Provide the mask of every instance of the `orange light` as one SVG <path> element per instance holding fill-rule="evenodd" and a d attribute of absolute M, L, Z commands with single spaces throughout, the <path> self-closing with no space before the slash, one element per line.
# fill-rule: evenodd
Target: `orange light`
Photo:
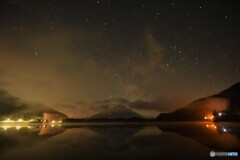
<path fill-rule="evenodd" d="M 206 127 L 210 129 L 217 129 L 217 126 L 213 123 L 209 124 L 206 124 Z"/>
<path fill-rule="evenodd" d="M 16 122 L 22 123 L 20 122 L 24 122 L 23 119 L 17 119 L 19 120 Z"/>
<path fill-rule="evenodd" d="M 1 122 L 8 123 L 13 123 L 14 121 L 9 118 L 3 121 Z"/>
<path fill-rule="evenodd" d="M 16 130 L 18 130 L 22 128 L 22 126 L 15 126 Z"/>
<path fill-rule="evenodd" d="M 52 120 L 51 123 L 54 124 L 57 122 L 54 120 Z"/>
<path fill-rule="evenodd" d="M 214 117 L 213 115 L 208 115 L 204 117 L 204 120 L 208 120 L 213 121 Z"/>

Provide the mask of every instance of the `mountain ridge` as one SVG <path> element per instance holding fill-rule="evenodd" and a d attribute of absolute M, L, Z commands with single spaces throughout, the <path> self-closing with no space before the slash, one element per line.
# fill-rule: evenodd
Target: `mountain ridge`
<path fill-rule="evenodd" d="M 142 118 L 144 117 L 137 113 L 136 113 L 130 109 L 123 105 L 119 105 L 112 107 L 95 115 L 94 115 L 87 119 L 111 119 L 128 118 Z"/>
<path fill-rule="evenodd" d="M 44 113 L 58 114 L 59 115 L 63 117 L 67 117 L 66 115 L 53 109 L 52 108 L 41 103 L 33 102 L 29 102 L 22 99 L 18 97 L 12 95 L 7 91 L 3 89 L 0 89 L 0 117 L 1 119 L 10 118 L 16 119 L 19 118 L 31 119 L 32 118 L 42 118 Z"/>
<path fill-rule="evenodd" d="M 156 118 L 157 120 L 168 121 L 189 121 L 193 120 L 195 121 L 199 121 L 203 120 L 206 115 L 211 115 L 213 110 L 220 111 L 225 110 L 233 113 L 237 113 L 240 112 L 240 82 L 237 83 L 222 91 L 217 94 L 207 97 L 198 99 L 194 101 L 188 105 L 182 108 L 181 108 L 169 113 L 160 113 Z"/>

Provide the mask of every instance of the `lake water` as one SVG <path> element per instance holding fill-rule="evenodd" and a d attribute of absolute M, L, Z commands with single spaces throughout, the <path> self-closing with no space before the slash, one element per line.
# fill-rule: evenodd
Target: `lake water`
<path fill-rule="evenodd" d="M 195 160 L 216 159 L 240 159 L 240 156 L 234 157 L 210 157 L 210 151 L 220 152 L 233 151 L 240 153 L 240 123 L 174 123 L 145 123 L 103 124 L 73 124 L 51 125 L 20 125 L 0 124 L 0 160 L 9 159 L 17 160 L 36 159 L 59 159 L 104 160 L 113 160 L 117 159 L 122 160 L 151 160 L 191 159 Z"/>

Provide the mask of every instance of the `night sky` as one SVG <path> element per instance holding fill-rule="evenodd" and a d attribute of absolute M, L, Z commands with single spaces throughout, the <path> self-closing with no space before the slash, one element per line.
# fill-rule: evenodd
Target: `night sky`
<path fill-rule="evenodd" d="M 0 0 L 0 88 L 4 89 L 16 96 L 28 100 L 42 102 L 71 116 L 80 117 L 85 117 L 104 109 L 109 105 L 123 104 L 146 116 L 155 116 L 163 111 L 171 111 L 188 104 L 195 99 L 215 94 L 239 81 L 240 77 L 240 43 L 240 6 L 237 1 L 206 1 L 163 1 L 157 0 L 153 1 L 147 0 L 93 0 L 85 1 L 73 0 Z"/>

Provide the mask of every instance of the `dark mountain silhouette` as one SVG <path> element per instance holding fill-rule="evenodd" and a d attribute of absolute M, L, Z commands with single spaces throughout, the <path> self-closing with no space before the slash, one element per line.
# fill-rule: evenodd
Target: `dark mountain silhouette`
<path fill-rule="evenodd" d="M 99 113 L 89 118 L 90 119 L 113 119 L 126 118 L 124 119 L 133 118 L 143 118 L 142 116 L 136 113 L 130 109 L 126 107 L 123 105 L 118 105 L 116 106 L 115 106 Z"/>
<path fill-rule="evenodd" d="M 238 114 L 240 111 L 240 82 L 238 82 L 238 83 L 223 91 L 215 95 L 210 96 L 205 98 L 199 99 L 193 102 L 187 106 L 170 113 L 161 113 L 156 119 L 159 121 L 199 121 L 203 120 L 205 116 L 210 115 L 212 114 L 213 110 L 219 111 L 223 111 L 223 110 L 233 114 Z"/>
<path fill-rule="evenodd" d="M 58 114 L 63 117 L 66 117 L 67 119 L 67 116 L 45 105 L 40 103 L 30 102 L 23 100 L 17 97 L 13 96 L 5 90 L 1 89 L 0 90 L 0 119 L 11 118 L 13 119 L 22 118 L 28 119 L 33 118 L 42 118 L 44 113 Z"/>
<path fill-rule="evenodd" d="M 152 121 L 155 119 L 147 119 L 140 115 L 136 113 L 130 109 L 123 105 L 116 105 L 97 114 L 92 116 L 85 119 L 75 119 L 69 118 L 64 120 L 63 122 L 72 123 L 90 122 L 139 122 Z"/>
<path fill-rule="evenodd" d="M 239 82 L 227 89 L 214 96 L 215 97 L 219 97 L 229 99 L 229 105 L 227 109 L 228 109 L 228 111 L 235 113 L 239 113 L 240 111 L 240 82 Z"/>

